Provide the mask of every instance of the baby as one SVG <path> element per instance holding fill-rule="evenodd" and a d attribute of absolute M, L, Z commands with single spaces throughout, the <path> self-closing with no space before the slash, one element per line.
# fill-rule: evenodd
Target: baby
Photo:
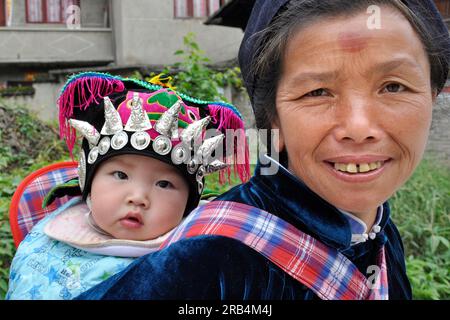
<path fill-rule="evenodd" d="M 128 257 L 137 257 L 156 250 L 168 236 L 170 231 L 180 223 L 184 215 L 190 212 L 186 210 L 189 197 L 189 186 L 188 182 L 176 167 L 149 156 L 134 154 L 121 154 L 108 159 L 101 163 L 95 173 L 92 181 L 91 190 L 86 199 L 65 209 L 62 213 L 50 220 L 43 229 L 44 233 L 51 238 L 69 244 L 74 247 L 93 253 L 108 255 Z"/>
<path fill-rule="evenodd" d="M 234 107 L 220 103 L 208 103 L 183 95 L 183 99 L 176 92 L 133 79 L 128 79 L 97 73 L 87 73 L 72 77 L 65 86 L 59 99 L 61 134 L 65 137 L 71 152 L 76 140 L 75 131 L 83 136 L 78 169 L 78 185 L 58 186 L 58 196 L 79 194 L 36 224 L 19 246 L 11 266 L 9 288 L 7 299 L 70 299 L 120 271 L 133 262 L 133 258 L 156 251 L 164 241 L 199 203 L 204 187 L 204 177 L 208 174 L 230 168 L 225 162 L 226 156 L 216 159 L 225 136 L 217 129 L 243 129 L 243 123 Z M 243 177 L 248 176 L 248 165 L 235 164 L 234 169 Z M 208 125 L 215 133 L 207 139 L 202 140 Z"/>
<path fill-rule="evenodd" d="M 92 219 L 99 228 L 114 238 L 136 240 L 147 240 L 156 238 L 161 235 L 166 233 L 180 223 L 185 210 L 189 193 L 188 184 L 175 167 L 153 158 L 139 155 L 126 154 L 114 157 L 104 162 L 97 171 L 93 180 L 90 199 Z"/>

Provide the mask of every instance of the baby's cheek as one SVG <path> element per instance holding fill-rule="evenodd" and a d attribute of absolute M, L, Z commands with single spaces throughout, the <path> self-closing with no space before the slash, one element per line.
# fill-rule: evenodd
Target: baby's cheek
<path fill-rule="evenodd" d="M 112 212 L 117 205 L 116 203 L 110 201 L 103 196 L 99 196 L 95 197 L 94 193 L 91 196 L 91 207 L 92 215 L 94 219 L 98 224 L 102 224 L 104 223 L 108 216 L 112 216 L 113 212 Z"/>

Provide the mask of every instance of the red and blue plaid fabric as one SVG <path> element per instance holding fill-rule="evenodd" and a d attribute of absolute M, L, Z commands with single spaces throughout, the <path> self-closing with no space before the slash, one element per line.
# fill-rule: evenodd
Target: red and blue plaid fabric
<path fill-rule="evenodd" d="M 53 211 L 69 200 L 68 196 L 56 199 L 52 204 L 45 208 L 41 208 L 43 200 L 49 191 L 54 187 L 78 176 L 77 171 L 76 164 L 65 163 L 61 163 L 61 168 L 54 165 L 48 166 L 49 170 L 43 168 L 32 174 L 28 177 L 24 179 L 17 189 L 11 204 L 10 217 L 11 226 L 16 246 L 18 245 L 23 238 L 27 235 L 34 225 L 49 213 Z"/>
<path fill-rule="evenodd" d="M 302 232 L 283 220 L 263 210 L 244 204 L 226 201 L 213 201 L 193 211 L 160 248 L 163 248 L 183 238 L 188 238 L 203 235 L 220 235 L 238 240 L 260 253 L 317 294 L 321 299 L 332 300 L 354 300 L 367 299 L 388 300 L 388 289 L 387 274 L 384 247 L 380 252 L 377 266 L 373 266 L 373 275 L 367 279 L 355 266 L 350 260 L 336 250 L 325 245 L 314 238 Z"/>

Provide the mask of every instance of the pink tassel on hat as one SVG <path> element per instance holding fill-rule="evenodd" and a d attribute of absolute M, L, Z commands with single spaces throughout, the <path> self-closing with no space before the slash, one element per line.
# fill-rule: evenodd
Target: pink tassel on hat
<path fill-rule="evenodd" d="M 71 157 L 76 138 L 76 131 L 68 125 L 68 121 L 73 114 L 74 108 L 79 108 L 84 110 L 93 103 L 98 104 L 101 102 L 104 97 L 116 92 L 122 92 L 125 88 L 123 83 L 119 78 L 103 73 L 88 72 L 86 73 L 82 73 L 72 77 L 66 84 L 62 90 L 58 100 L 59 113 L 60 135 L 61 139 L 65 138 Z"/>
<path fill-rule="evenodd" d="M 242 119 L 231 108 L 220 105 L 212 104 L 208 105 L 209 111 L 212 121 L 217 127 L 217 129 L 225 133 L 227 129 L 237 130 L 241 130 L 237 137 L 238 140 L 233 143 L 234 148 L 232 157 L 228 156 L 224 159 L 226 164 L 230 164 L 231 160 L 233 160 L 233 171 L 238 173 L 239 178 L 243 182 L 247 181 L 250 177 L 249 150 L 245 132 L 245 125 Z M 228 182 L 230 181 L 231 170 L 229 166 L 226 170 L 221 170 L 219 173 L 219 181 L 222 185 L 226 180 L 226 173 Z M 243 155 L 244 159 L 241 159 Z"/>

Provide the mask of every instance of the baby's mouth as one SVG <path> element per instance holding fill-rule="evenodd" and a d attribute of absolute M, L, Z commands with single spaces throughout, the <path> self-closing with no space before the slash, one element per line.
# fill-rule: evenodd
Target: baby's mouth
<path fill-rule="evenodd" d="M 138 213 L 128 213 L 125 217 L 120 220 L 124 221 L 129 222 L 129 223 L 137 225 L 142 225 L 143 223 L 142 216 Z"/>
<path fill-rule="evenodd" d="M 140 220 L 134 217 L 129 217 L 124 219 L 126 219 L 126 220 L 138 223 L 142 223 L 139 221 Z"/>

